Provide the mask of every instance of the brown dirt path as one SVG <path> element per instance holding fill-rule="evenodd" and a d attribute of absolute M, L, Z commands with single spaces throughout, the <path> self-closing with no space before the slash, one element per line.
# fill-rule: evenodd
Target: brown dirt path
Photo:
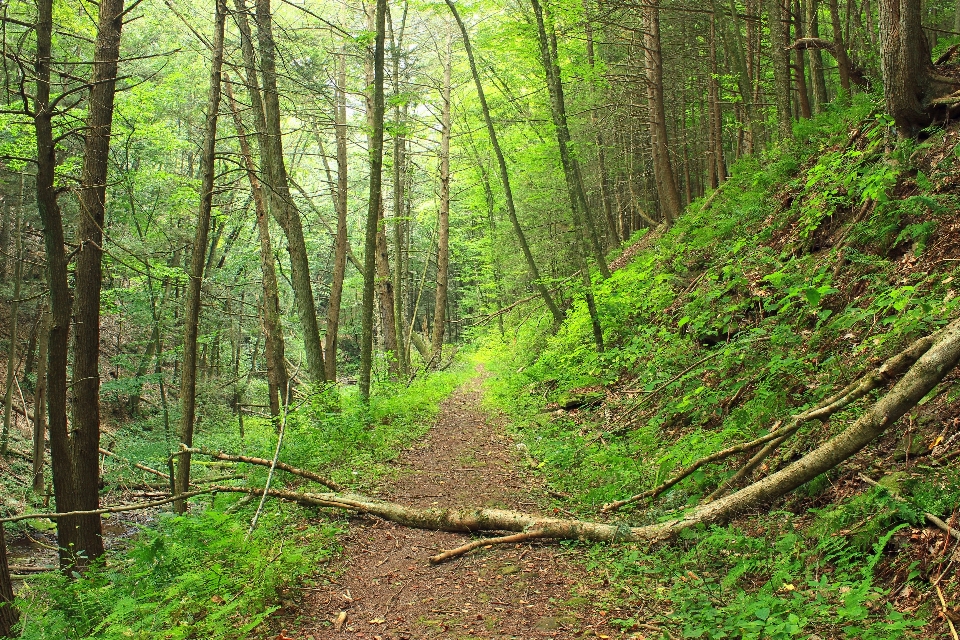
<path fill-rule="evenodd" d="M 331 584 L 304 592 L 299 618 L 306 623 L 292 636 L 298 639 L 367 638 L 371 640 L 437 638 L 461 639 L 618 638 L 622 636 L 607 620 L 614 616 L 596 607 L 600 586 L 575 559 L 582 550 L 549 543 L 493 546 L 436 567 L 428 565 L 428 557 L 441 550 L 455 548 L 471 539 L 461 534 L 415 530 L 370 517 L 353 517 L 342 555 L 331 568 Z M 438 420 L 425 439 L 401 455 L 399 477 L 381 489 L 381 496 L 404 503 L 423 507 L 440 504 L 502 507 L 535 511 L 545 496 L 541 481 L 527 470 L 512 440 L 480 410 L 481 380 L 475 376 L 442 404 Z M 346 619 L 338 632 L 333 624 L 346 611 Z"/>

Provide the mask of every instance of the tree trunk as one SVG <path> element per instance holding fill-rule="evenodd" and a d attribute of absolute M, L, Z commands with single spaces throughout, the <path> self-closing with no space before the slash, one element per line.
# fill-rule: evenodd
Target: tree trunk
<path fill-rule="evenodd" d="M 644 42 L 646 62 L 646 79 L 650 134 L 653 158 L 653 164 L 658 196 L 665 221 L 671 226 L 681 211 L 680 200 L 669 152 L 664 104 L 663 83 L 663 72 L 660 42 L 659 13 L 659 0 L 652 0 L 643 10 L 645 31 Z"/>
<path fill-rule="evenodd" d="M 723 120 L 722 107 L 720 99 L 719 70 L 717 60 L 716 35 L 716 17 L 711 15 L 710 40 L 710 54 L 711 74 L 708 82 L 709 86 L 710 115 L 711 119 L 710 127 L 712 131 L 714 170 L 717 184 L 711 186 L 716 187 L 724 183 L 727 173 L 723 144 Z"/>
<path fill-rule="evenodd" d="M 446 315 L 449 262 L 450 171 L 451 106 L 451 92 L 452 40 L 447 36 L 442 96 L 440 167 L 440 196 L 438 224 L 437 275 L 436 284 L 432 342 L 431 365 L 436 366 L 440 365 L 446 320 Z"/>
<path fill-rule="evenodd" d="M 828 101 L 824 73 L 823 63 L 821 51 L 815 48 L 807 48 L 809 58 L 813 104 L 811 109 L 817 114 L 823 112 Z M 806 37 L 819 38 L 819 25 L 817 8 L 819 0 L 805 0 L 804 6 L 806 14 Z"/>
<path fill-rule="evenodd" d="M 13 629 L 19 620 L 19 612 L 14 605 L 14 593 L 8 564 L 3 523 L 0 523 L 0 637 L 15 637 Z"/>
<path fill-rule="evenodd" d="M 5 387 L 3 423 L 0 433 L 0 455 L 7 456 L 12 417 L 13 390 L 16 377 L 17 362 L 16 364 L 17 346 L 19 342 L 19 329 L 18 325 L 19 311 L 19 302 L 21 287 L 23 258 L 22 249 L 22 232 L 23 194 L 21 190 L 20 205 L 14 215 L 13 224 L 14 246 L 13 264 L 14 278 L 13 296 L 10 307 L 9 346 L 7 357 Z"/>
<path fill-rule="evenodd" d="M 90 92 L 81 178 L 80 205 L 81 212 L 78 235 L 81 246 L 77 259 L 75 277 L 75 321 L 73 379 L 73 425 L 71 442 L 77 495 L 76 509 L 95 510 L 99 508 L 100 375 L 99 371 L 103 228 L 105 224 L 106 185 L 124 5 L 123 0 L 101 0 Z M 104 553 L 100 516 L 83 516 L 78 519 L 78 548 L 85 550 L 86 561 L 92 561 Z"/>
<path fill-rule="evenodd" d="M 812 111 L 806 78 L 805 57 L 803 51 L 796 49 L 794 51 L 794 64 L 793 68 L 800 112 L 800 117 L 808 119 L 812 117 Z M 802 37 L 804 32 L 803 25 L 803 16 L 800 0 L 793 0 L 793 22 L 796 39 Z"/>
<path fill-rule="evenodd" d="M 245 127 L 235 101 L 229 76 L 224 76 L 224 87 L 234 122 L 240 148 L 246 170 L 254 204 L 260 245 L 260 258 L 262 278 L 262 318 L 265 340 L 265 355 L 269 392 L 270 415 L 276 420 L 280 415 L 281 406 L 290 400 L 289 378 L 286 367 L 284 339 L 282 329 L 277 279 L 269 227 L 267 207 L 261 184 L 256 174 L 256 169 Z"/>
<path fill-rule="evenodd" d="M 326 381 L 324 358 L 311 280 L 309 263 L 300 215 L 291 198 L 283 153 L 278 89 L 275 59 L 276 55 L 272 26 L 270 0 L 256 0 L 256 11 L 263 92 L 262 102 L 265 128 L 260 138 L 260 148 L 264 174 L 267 184 L 271 211 L 283 230 L 287 239 L 291 268 L 291 281 L 302 331 L 308 374 L 312 383 L 320 384 Z"/>
<path fill-rule="evenodd" d="M 833 41 L 835 45 L 834 55 L 837 61 L 841 87 L 846 92 L 850 93 L 850 70 L 848 52 L 844 39 L 844 35 L 840 18 L 839 9 L 837 0 L 827 0 L 831 18 L 831 24 L 833 32 Z M 906 2 L 915 2 L 919 13 L 919 0 L 903 0 Z M 887 0 L 880 0 L 882 6 Z"/>
<path fill-rule="evenodd" d="M 375 35 L 373 69 L 373 92 L 371 142 L 369 151 L 370 163 L 369 195 L 365 234 L 364 269 L 364 282 L 362 300 L 361 366 L 359 388 L 361 398 L 368 401 L 370 394 L 373 353 L 374 318 L 373 314 L 376 267 L 377 236 L 381 210 L 381 196 L 385 102 L 384 95 L 384 57 L 386 0 L 377 0 L 375 14 Z"/>
<path fill-rule="evenodd" d="M 341 50 L 337 57 L 337 81 L 335 89 L 335 127 L 337 166 L 337 178 L 335 207 L 337 215 L 336 237 L 334 247 L 334 262 L 327 314 L 326 341 L 326 372 L 328 381 L 337 381 L 337 357 L 340 313 L 347 258 L 348 166 L 347 145 L 346 98 L 346 63 L 345 50 Z"/>
<path fill-rule="evenodd" d="M 563 322 L 564 316 L 543 281 L 516 213 L 506 162 L 492 120 L 466 28 L 452 0 L 445 0 L 453 15 L 460 29 L 472 74 L 476 86 L 478 97 L 489 137 L 496 157 L 501 181 L 503 185 L 507 212 L 525 260 L 530 277 L 552 316 L 556 327 Z"/>
<path fill-rule="evenodd" d="M 783 13 L 783 5 L 781 0 L 765 0 L 770 33 L 770 52 L 774 75 L 774 101 L 776 105 L 778 130 L 781 139 L 789 139 L 792 135 L 792 116 L 790 104 L 790 96 L 789 53 L 786 48 L 788 45 Z"/>
<path fill-rule="evenodd" d="M 921 103 L 929 88 L 930 50 L 922 29 L 920 0 L 880 0 L 880 21 L 881 63 L 886 111 L 894 120 L 899 136 L 903 138 L 915 136 L 917 132 L 931 122 L 931 116 Z"/>
<path fill-rule="evenodd" d="M 404 215 L 405 203 L 406 156 L 405 151 L 406 140 L 405 131 L 408 107 L 405 102 L 401 108 L 401 100 L 394 100 L 394 128 L 392 176 L 393 182 L 393 241 L 395 256 L 392 274 L 393 290 L 395 301 L 395 331 L 398 349 L 396 356 L 401 376 L 407 376 L 409 371 L 409 352 L 404 337 L 405 317 L 404 276 L 409 257 L 405 258 L 405 239 L 409 231 L 409 217 Z M 401 96 L 400 70 L 405 30 L 410 3 L 405 0 L 399 30 L 395 32 L 388 5 L 387 17 L 392 57 L 392 73 L 393 91 L 395 96 Z"/>
<path fill-rule="evenodd" d="M 606 164 L 606 147 L 603 134 L 597 116 L 597 111 L 593 108 L 590 112 L 591 124 L 595 132 L 595 139 L 597 150 L 597 170 L 599 175 L 600 193 L 608 234 L 607 247 L 617 246 L 625 240 L 620 236 L 615 216 L 610 182 Z M 592 71 L 596 69 L 596 60 L 590 0 L 583 0 L 587 60 Z"/>
<path fill-rule="evenodd" d="M 51 318 L 50 311 L 43 311 L 39 339 L 37 373 L 37 381 L 34 391 L 34 422 L 33 426 L 32 485 L 34 493 L 41 494 L 44 490 L 44 463 L 46 451 L 46 386 L 48 347 Z"/>
<path fill-rule="evenodd" d="M 567 121 L 563 88 L 557 54 L 555 30 L 551 20 L 548 28 L 548 18 L 538 0 L 531 0 L 537 23 L 541 54 L 551 106 L 551 112 L 556 134 L 561 162 L 564 171 L 576 233 L 582 238 L 585 234 L 602 277 L 607 278 L 610 274 L 591 213 L 587 204 L 580 166 L 571 149 L 571 139 Z"/>
<path fill-rule="evenodd" d="M 197 346 L 201 301 L 201 287 L 203 279 L 213 197 L 215 172 L 215 151 L 221 92 L 221 78 L 226 8 L 224 0 L 216 0 L 212 57 L 208 101 L 201 160 L 201 197 L 193 246 L 191 267 L 184 313 L 184 335 L 180 398 L 181 403 L 180 442 L 187 447 L 192 447 L 196 404 Z M 175 493 L 183 493 L 189 490 L 190 474 L 190 453 L 178 455 L 175 484 Z M 178 513 L 186 513 L 186 502 L 181 500 L 174 503 L 174 510 Z"/>

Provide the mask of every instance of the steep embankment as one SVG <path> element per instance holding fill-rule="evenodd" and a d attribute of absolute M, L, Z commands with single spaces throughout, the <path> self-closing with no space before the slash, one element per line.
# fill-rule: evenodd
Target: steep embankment
<path fill-rule="evenodd" d="M 562 505 L 592 518 L 604 504 L 649 492 L 685 467 L 729 447 L 759 439 L 820 403 L 957 315 L 956 270 L 960 255 L 960 130 L 935 130 L 922 142 L 891 140 L 886 120 L 864 96 L 852 106 L 796 125 L 796 139 L 761 158 L 743 158 L 718 194 L 691 207 L 672 229 L 652 232 L 638 240 L 612 278 L 594 285 L 607 350 L 597 354 L 586 309 L 575 306 L 563 328 L 552 336 L 527 321 L 489 340 L 490 361 L 495 363 L 494 397 L 515 417 L 516 426 L 555 490 L 576 496 Z M 845 464 L 812 480 L 784 499 L 758 504 L 728 527 L 691 532 L 680 546 L 653 549 L 649 555 L 612 549 L 606 557 L 633 600 L 658 603 L 633 621 L 662 620 L 691 637 L 784 637 L 815 632 L 828 637 L 897 637 L 923 625 L 922 637 L 949 632 L 940 611 L 958 600 L 951 556 L 956 541 L 925 527 L 925 511 L 949 521 L 960 499 L 960 479 L 952 462 L 959 442 L 960 388 L 954 371 L 907 415 Z M 630 526 L 657 522 L 711 499 L 726 482 L 730 491 L 786 467 L 852 424 L 891 385 L 886 380 L 881 387 L 822 420 L 803 421 L 799 430 L 767 450 L 761 443 L 704 465 L 653 499 L 647 495 L 610 517 Z M 899 490 L 908 502 L 895 501 L 884 489 L 869 487 L 860 474 Z"/>

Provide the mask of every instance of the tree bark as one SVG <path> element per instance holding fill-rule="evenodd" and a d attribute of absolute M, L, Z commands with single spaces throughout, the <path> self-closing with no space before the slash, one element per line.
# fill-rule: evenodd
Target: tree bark
<path fill-rule="evenodd" d="M 337 80 L 335 90 L 335 128 L 337 167 L 337 178 L 335 206 L 337 215 L 337 223 L 334 250 L 334 262 L 327 314 L 326 341 L 326 374 L 329 381 L 337 381 L 337 359 L 340 312 L 342 301 L 343 286 L 346 270 L 348 241 L 347 234 L 348 188 L 347 128 L 346 113 L 346 62 L 345 51 L 341 50 L 337 56 Z"/>
<path fill-rule="evenodd" d="M 302 331 L 308 374 L 312 383 L 321 384 L 326 381 L 324 358 L 310 273 L 310 268 L 300 215 L 291 197 L 283 152 L 278 88 L 275 58 L 276 54 L 273 34 L 270 0 L 256 0 L 257 30 L 263 91 L 262 100 L 265 130 L 260 139 L 260 148 L 271 212 L 282 228 L 287 239 L 291 270 L 291 281 Z"/>
<path fill-rule="evenodd" d="M 284 339 L 282 329 L 277 278 L 270 234 L 267 207 L 261 183 L 258 177 L 245 127 L 235 101 L 229 76 L 224 76 L 224 89 L 233 118 L 238 140 L 254 203 L 260 247 L 260 259 L 262 279 L 262 319 L 265 341 L 265 352 L 271 416 L 276 420 L 280 415 L 281 407 L 289 401 L 289 378 L 286 366 Z"/>
<path fill-rule="evenodd" d="M 789 57 L 787 35 L 783 18 L 783 6 L 781 0 L 765 0 L 770 34 L 770 52 L 774 75 L 774 101 L 776 105 L 778 132 L 781 139 L 789 139 L 792 135 L 792 116 L 790 104 Z"/>
<path fill-rule="evenodd" d="M 710 24 L 710 55 L 711 73 L 708 83 L 709 87 L 708 91 L 710 106 L 710 128 L 712 132 L 711 140 L 713 145 L 712 154 L 714 166 L 710 173 L 714 174 L 716 184 L 710 185 L 714 188 L 718 187 L 726 181 L 727 171 L 723 143 L 723 116 L 720 98 L 719 67 L 717 57 L 716 36 L 716 16 L 711 15 Z"/>
<path fill-rule="evenodd" d="M 464 45 L 490 141 L 497 159 L 499 174 L 504 190 L 504 195 L 508 216 L 524 257 L 530 277 L 552 316 L 555 326 L 559 326 L 564 321 L 564 316 L 543 281 L 518 218 L 512 193 L 506 161 L 497 136 L 474 57 L 467 30 L 452 0 L 445 0 L 460 29 Z"/>
<path fill-rule="evenodd" d="M 68 281 L 62 214 L 58 202 L 59 191 L 55 187 L 56 152 L 53 136 L 51 94 L 51 70 L 53 14 L 53 0 L 39 0 L 36 26 L 35 91 L 33 116 L 37 149 L 37 205 L 42 226 L 47 264 L 47 280 L 50 298 L 51 322 L 48 349 L 47 384 L 51 461 L 55 501 L 58 509 L 74 511 L 77 500 L 67 421 L 67 385 L 68 339 L 72 301 Z M 82 567 L 82 549 L 78 548 L 77 519 L 70 517 L 57 522 L 57 531 L 60 565 L 65 570 L 75 565 Z"/>
<path fill-rule="evenodd" d="M 401 108 L 401 100 L 397 99 L 394 103 L 394 127 L 392 176 L 393 182 L 393 241 L 395 257 L 392 274 L 393 290 L 395 301 L 395 330 L 398 350 L 396 357 L 401 376 L 407 376 L 410 368 L 408 345 L 403 338 L 406 316 L 404 291 L 406 268 L 409 257 L 405 257 L 405 240 L 409 232 L 409 218 L 404 212 L 406 201 L 405 181 L 407 177 L 405 148 L 406 144 L 405 130 L 408 108 L 405 102 Z M 392 58 L 392 77 L 394 96 L 401 96 L 400 70 L 405 30 L 410 3 L 405 0 L 399 30 L 395 32 L 388 4 L 387 18 Z"/>
<path fill-rule="evenodd" d="M 22 230 L 23 194 L 21 190 L 20 205 L 14 215 L 13 224 L 14 245 L 13 268 L 13 298 L 10 306 L 9 347 L 7 357 L 2 431 L 0 431 L 0 455 L 6 456 L 8 450 L 8 444 L 12 418 L 13 394 L 17 366 L 16 359 L 19 336 L 18 320 L 19 316 L 19 301 L 21 288 L 23 260 L 22 247 Z"/>
<path fill-rule="evenodd" d="M 451 102 L 452 41 L 448 34 L 444 63 L 444 75 L 442 91 L 441 136 L 440 159 L 440 178 L 438 227 L 437 272 L 433 327 L 431 361 L 432 366 L 440 365 L 446 321 L 445 315 L 447 303 L 449 260 L 450 177 Z"/>
<path fill-rule="evenodd" d="M 96 510 L 99 506 L 100 375 L 99 371 L 103 228 L 105 223 L 106 184 L 123 16 L 123 0 L 101 0 L 99 7 L 99 19 L 89 97 L 80 194 L 80 220 L 78 234 L 81 247 L 77 260 L 75 276 L 75 321 L 73 378 L 73 425 L 71 441 L 77 497 L 75 508 L 79 510 Z M 88 562 L 97 558 L 104 553 L 100 516 L 83 516 L 78 519 L 78 548 L 83 549 Z"/>
<path fill-rule="evenodd" d="M 653 159 L 653 165 L 659 200 L 664 219 L 668 225 L 672 225 L 681 212 L 680 200 L 669 152 L 664 104 L 663 83 L 663 70 L 661 52 L 659 17 L 659 0 L 652 0 L 643 10 L 644 34 L 644 44 L 646 63 L 646 79 L 650 134 Z"/>
<path fill-rule="evenodd" d="M 15 637 L 13 630 L 19 619 L 19 612 L 14 605 L 14 593 L 8 564 L 3 523 L 0 523 L 0 637 Z"/>
<path fill-rule="evenodd" d="M 616 246 L 622 243 L 624 239 L 620 236 L 615 215 L 610 181 L 607 169 L 605 141 L 597 115 L 597 111 L 593 108 L 590 113 L 591 124 L 595 132 L 595 140 L 597 148 L 597 170 L 599 175 L 600 195 L 607 227 L 608 237 L 607 246 Z M 583 0 L 587 60 L 592 71 L 596 69 L 596 58 L 593 27 L 590 0 Z"/>
<path fill-rule="evenodd" d="M 921 103 L 929 88 L 930 50 L 922 29 L 920 0 L 880 0 L 880 21 L 881 63 L 886 111 L 894 120 L 899 136 L 903 138 L 915 136 L 919 130 L 931 122 L 931 116 Z"/>
<path fill-rule="evenodd" d="M 807 52 L 809 58 L 813 104 L 811 109 L 816 113 L 822 113 L 828 101 L 824 73 L 822 55 L 819 49 L 809 48 Z M 804 0 L 804 4 L 806 19 L 806 30 L 802 36 L 820 39 L 817 7 L 819 0 Z"/>
<path fill-rule="evenodd" d="M 806 76 L 806 72 L 805 57 L 803 51 L 794 50 L 794 63 L 793 68 L 799 106 L 800 117 L 808 119 L 812 117 L 812 111 Z M 803 16 L 800 0 L 793 0 L 793 20 L 791 21 L 794 26 L 794 32 L 797 38 L 802 37 L 804 32 L 803 25 Z"/>
<path fill-rule="evenodd" d="M 385 102 L 384 95 L 384 64 L 386 0 L 377 0 L 375 14 L 375 35 L 373 69 L 373 92 L 371 142 L 369 151 L 370 163 L 369 196 L 365 233 L 364 278 L 362 305 L 361 366 L 359 388 L 361 398 L 368 401 L 370 394 L 372 366 L 373 362 L 374 296 L 376 268 L 377 235 L 380 222 Z"/>
<path fill-rule="evenodd" d="M 213 199 L 215 171 L 215 153 L 218 119 L 221 95 L 221 79 L 226 8 L 225 0 L 216 0 L 213 42 L 208 101 L 201 160 L 201 195 L 184 314 L 184 337 L 180 397 L 181 405 L 180 442 L 190 448 L 193 442 L 196 400 L 197 346 L 201 303 L 200 296 L 205 264 L 205 258 Z M 175 487 L 176 494 L 188 492 L 190 480 L 190 453 L 185 453 L 177 456 Z M 183 514 L 186 510 L 186 501 L 180 500 L 174 503 L 174 511 Z"/>
<path fill-rule="evenodd" d="M 38 350 L 37 381 L 34 391 L 34 415 L 33 434 L 32 485 L 34 493 L 41 494 L 44 490 L 44 463 L 46 451 L 46 385 L 48 348 L 51 319 L 50 311 L 44 310 L 42 317 Z"/>
<path fill-rule="evenodd" d="M 840 80 L 840 84 L 844 91 L 850 93 L 850 69 L 848 53 L 844 39 L 844 35 L 840 18 L 839 8 L 837 0 L 827 0 L 831 19 L 831 25 L 833 32 L 833 40 L 835 47 L 833 52 L 838 64 L 838 69 Z M 904 0 L 907 2 L 916 1 L 919 10 L 919 0 Z M 887 0 L 881 0 L 881 4 Z"/>

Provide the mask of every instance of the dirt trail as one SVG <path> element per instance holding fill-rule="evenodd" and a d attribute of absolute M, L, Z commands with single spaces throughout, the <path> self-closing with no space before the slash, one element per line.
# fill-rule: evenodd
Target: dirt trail
<path fill-rule="evenodd" d="M 291 635 L 299 640 L 354 637 L 375 640 L 436 637 L 462 639 L 495 639 L 621 637 L 620 633 L 607 622 L 613 615 L 597 608 L 598 584 L 589 585 L 584 568 L 574 560 L 581 550 L 547 543 L 494 546 L 433 568 L 427 557 L 470 541 L 466 535 L 409 529 L 370 517 L 353 517 L 350 530 L 329 585 L 305 592 L 299 613 L 304 625 Z M 381 489 L 380 495 L 400 502 L 423 507 L 440 504 L 502 507 L 536 511 L 545 496 L 540 480 L 524 469 L 524 461 L 500 425 L 487 419 L 480 408 L 480 380 L 475 377 L 444 402 L 436 424 L 423 440 L 399 457 L 400 477 Z M 332 623 L 345 611 L 346 619 L 338 632 Z"/>

